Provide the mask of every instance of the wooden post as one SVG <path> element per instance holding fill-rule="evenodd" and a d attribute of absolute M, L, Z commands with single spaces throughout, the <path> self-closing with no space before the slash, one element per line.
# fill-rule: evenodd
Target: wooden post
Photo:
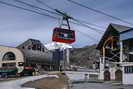
<path fill-rule="evenodd" d="M 102 63 L 105 64 L 105 48 L 103 46 L 103 56 Z"/>

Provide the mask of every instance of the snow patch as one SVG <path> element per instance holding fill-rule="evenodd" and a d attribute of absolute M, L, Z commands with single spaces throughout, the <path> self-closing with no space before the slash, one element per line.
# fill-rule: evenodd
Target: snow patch
<path fill-rule="evenodd" d="M 71 71 L 67 71 L 65 72 L 68 77 L 70 81 L 78 81 L 85 80 L 85 74 L 88 74 L 88 72 L 79 72 Z M 89 75 L 88 78 L 89 80 Z"/>
<path fill-rule="evenodd" d="M 48 50 L 61 49 L 72 48 L 72 46 L 68 44 L 64 43 L 54 42 L 50 43 L 45 45 L 45 46 Z"/>

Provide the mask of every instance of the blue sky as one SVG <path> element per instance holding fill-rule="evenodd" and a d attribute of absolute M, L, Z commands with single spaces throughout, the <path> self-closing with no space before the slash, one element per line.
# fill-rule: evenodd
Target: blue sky
<path fill-rule="evenodd" d="M 55 20 L 51 18 L 43 16 L 30 12 L 19 9 L 12 7 L 7 6 L 0 4 L 0 44 L 3 45 L 12 46 L 14 47 L 18 45 L 28 39 L 31 38 L 37 39 L 41 41 L 45 44 L 46 43 L 51 43 L 52 35 L 53 28 L 58 26 L 59 24 L 59 20 Z M 66 0 L 41 0 L 43 1 L 52 7 L 58 9 L 62 10 L 66 12 L 70 15 L 78 19 L 82 20 L 99 25 L 100 26 L 104 28 L 100 30 L 102 30 L 105 31 L 108 25 L 111 23 L 121 24 L 127 26 L 132 26 L 125 23 L 112 19 L 108 17 L 94 12 L 81 7 L 71 3 Z M 85 5 L 104 12 L 109 14 L 120 18 L 129 22 L 133 23 L 133 10 L 132 12 L 133 6 L 133 0 L 73 0 L 81 3 Z M 76 31 L 76 42 L 72 44 L 74 47 L 82 47 L 88 45 L 94 44 L 98 42 L 103 34 L 100 34 L 95 32 L 88 28 L 72 24 L 71 23 L 72 29 Z M 22 0 L 27 2 L 43 8 L 48 9 L 47 7 L 38 3 L 34 0 Z M 34 8 L 30 8 L 18 3 L 14 2 L 14 0 L 0 0 L 3 1 L 21 6 L 31 9 L 33 9 Z M 95 39 L 92 39 L 77 31 L 78 30 L 79 30 L 84 33 L 85 33 L 94 38 Z"/>

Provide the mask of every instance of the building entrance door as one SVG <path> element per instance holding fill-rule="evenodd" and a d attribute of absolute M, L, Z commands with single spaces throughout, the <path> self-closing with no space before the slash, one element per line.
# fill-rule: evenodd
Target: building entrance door
<path fill-rule="evenodd" d="M 104 81 L 110 81 L 110 73 L 107 69 L 104 73 Z"/>
<path fill-rule="evenodd" d="M 118 81 L 122 81 L 122 71 L 121 70 L 117 70 L 115 73 L 115 80 Z"/>

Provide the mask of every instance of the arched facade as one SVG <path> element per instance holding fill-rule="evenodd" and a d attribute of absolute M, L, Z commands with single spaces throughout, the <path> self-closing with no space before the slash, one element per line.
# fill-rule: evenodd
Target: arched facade
<path fill-rule="evenodd" d="M 3 46 L 0 46 L 0 67 L 18 67 L 18 63 L 20 62 L 24 62 L 24 56 L 22 52 L 20 50 L 16 48 Z"/>
<path fill-rule="evenodd" d="M 2 61 L 7 61 L 16 60 L 16 55 L 12 52 L 9 52 L 5 53 L 2 59 Z"/>

